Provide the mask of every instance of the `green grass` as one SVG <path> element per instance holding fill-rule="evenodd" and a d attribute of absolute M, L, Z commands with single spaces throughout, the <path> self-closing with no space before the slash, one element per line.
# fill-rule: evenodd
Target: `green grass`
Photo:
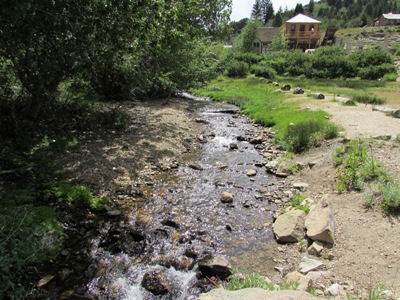
<path fill-rule="evenodd" d="M 321 111 L 299 110 L 299 103 L 287 101 L 288 96 L 276 91 L 276 87 L 259 78 L 251 77 L 235 80 L 221 77 L 211 82 L 206 88 L 191 91 L 198 95 L 211 97 L 214 101 L 225 101 L 236 105 L 240 107 L 242 112 L 247 115 L 257 123 L 270 127 L 273 127 L 277 134 L 275 141 L 285 146 L 287 150 L 297 152 L 305 150 L 313 144 L 313 138 L 317 138 L 331 136 L 332 131 L 326 120 L 327 112 Z M 303 137 L 308 137 L 306 141 L 294 137 L 292 133 L 297 130 L 292 128 L 299 128 L 298 132 L 302 131 L 305 127 L 313 132 L 305 133 Z M 325 131 L 331 131 L 327 134 Z"/>
<path fill-rule="evenodd" d="M 310 209 L 311 208 L 307 205 L 305 205 L 304 206 L 303 201 L 308 198 L 307 196 L 299 193 L 296 193 L 290 200 L 289 205 L 294 208 L 300 210 L 304 211 L 307 215 L 309 213 Z"/>

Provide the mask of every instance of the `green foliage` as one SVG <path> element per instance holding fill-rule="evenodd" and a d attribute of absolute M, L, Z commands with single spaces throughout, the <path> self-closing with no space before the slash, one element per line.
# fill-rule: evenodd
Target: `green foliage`
<path fill-rule="evenodd" d="M 229 77 L 244 78 L 247 76 L 249 69 L 249 65 L 246 63 L 241 61 L 237 61 L 233 60 L 235 61 L 230 61 L 227 66 L 227 76 Z"/>
<path fill-rule="evenodd" d="M 384 81 L 391 81 L 395 82 L 399 76 L 397 73 L 388 73 L 384 75 L 383 78 Z"/>
<path fill-rule="evenodd" d="M 334 138 L 338 136 L 338 128 L 331 124 L 330 126 L 325 120 L 308 120 L 303 122 L 290 125 L 288 128 L 284 137 L 284 141 L 286 148 L 290 151 L 297 152 L 301 152 L 313 146 L 316 146 L 326 139 L 330 139 Z"/>
<path fill-rule="evenodd" d="M 373 66 L 358 68 L 357 73 L 358 76 L 363 79 L 368 79 L 373 80 L 382 78 L 385 74 L 392 73 L 396 72 L 396 68 L 393 64 L 385 63 L 385 64 Z"/>
<path fill-rule="evenodd" d="M 335 150 L 334 161 L 338 166 L 339 176 L 337 182 L 337 188 L 339 192 L 343 192 L 345 190 L 349 190 L 353 189 L 358 190 L 364 190 L 366 183 L 371 182 L 375 180 L 380 181 L 384 181 L 389 177 L 384 170 L 382 164 L 368 155 L 366 143 L 358 141 L 352 141 Z"/>
<path fill-rule="evenodd" d="M 357 103 L 353 100 L 348 100 L 344 102 L 343 101 L 342 105 L 347 106 L 357 106 Z"/>
<path fill-rule="evenodd" d="M 378 96 L 363 93 L 361 93 L 353 96 L 353 100 L 358 102 L 360 103 L 377 105 L 384 104 L 386 101 L 384 99 L 376 97 Z"/>
<path fill-rule="evenodd" d="M 400 210 L 400 182 L 391 180 L 389 180 L 389 181 L 381 183 L 379 187 L 381 198 L 382 196 L 382 201 L 381 206 L 384 211 L 388 212 L 390 211 L 395 212 L 399 212 Z"/>
<path fill-rule="evenodd" d="M 4 299 L 24 299 L 28 291 L 23 286 L 24 282 L 19 281 L 23 273 L 23 269 L 27 263 L 33 264 L 48 260 L 56 255 L 61 241 L 62 225 L 55 220 L 57 216 L 55 212 L 52 208 L 39 206 L 25 205 L 21 205 L 15 207 L 9 206 L 6 210 L 2 210 L 0 216 L 0 297 Z M 43 242 L 43 238 L 52 231 L 59 233 L 52 236 L 57 239 L 49 245 Z"/>
<path fill-rule="evenodd" d="M 257 37 L 257 33 L 258 33 L 257 29 L 261 26 L 261 22 L 258 20 L 253 18 L 248 21 L 246 25 L 243 29 L 236 42 L 234 46 L 234 49 L 240 52 L 253 52 L 253 42 Z"/>
<path fill-rule="evenodd" d="M 227 57 L 227 59 L 228 61 L 233 60 L 245 62 L 250 65 L 257 64 L 262 60 L 262 56 L 255 54 L 257 53 L 239 52 L 231 52 Z"/>
<path fill-rule="evenodd" d="M 92 191 L 88 187 L 80 185 L 72 185 L 67 182 L 56 182 L 45 191 L 46 197 L 49 198 L 55 198 L 57 201 L 62 202 L 71 203 L 75 207 L 85 207 L 95 209 L 99 209 L 103 208 L 108 201 L 107 197 L 100 197 L 98 198 L 94 197 Z"/>
<path fill-rule="evenodd" d="M 308 198 L 307 196 L 299 193 L 296 193 L 290 200 L 290 206 L 296 209 L 304 211 L 307 215 L 310 211 L 310 207 L 309 206 L 304 204 L 304 200 Z"/>
<path fill-rule="evenodd" d="M 276 75 L 276 71 L 273 68 L 264 66 L 260 66 L 255 68 L 255 76 L 260 77 L 262 77 L 268 79 L 275 79 L 277 74 Z"/>
<path fill-rule="evenodd" d="M 246 288 L 261 288 L 267 290 L 272 290 L 270 291 L 276 290 L 275 285 L 272 283 L 265 277 L 259 274 L 255 273 L 250 273 L 252 274 L 244 274 L 246 275 L 238 274 L 234 274 L 231 279 L 225 287 L 228 290 L 238 290 Z"/>

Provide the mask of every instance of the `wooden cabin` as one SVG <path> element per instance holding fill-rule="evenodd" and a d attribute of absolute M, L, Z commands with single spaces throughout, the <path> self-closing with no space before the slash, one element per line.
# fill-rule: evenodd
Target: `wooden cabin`
<path fill-rule="evenodd" d="M 253 51 L 258 54 L 264 53 L 267 52 L 269 47 L 272 42 L 273 38 L 279 34 L 280 28 L 278 27 L 259 27 L 257 30 L 257 37 L 253 42 Z"/>
<path fill-rule="evenodd" d="M 285 22 L 285 37 L 288 42 L 288 49 L 300 49 L 304 50 L 309 49 L 313 49 L 318 48 L 321 36 L 320 27 L 321 22 L 317 20 L 302 14 L 299 14 Z"/>

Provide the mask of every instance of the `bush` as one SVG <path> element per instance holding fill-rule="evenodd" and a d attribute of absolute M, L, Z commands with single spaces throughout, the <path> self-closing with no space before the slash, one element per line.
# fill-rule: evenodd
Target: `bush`
<path fill-rule="evenodd" d="M 383 104 L 386 102 L 385 100 L 374 95 L 364 94 L 361 94 L 353 96 L 353 100 L 360 103 L 378 105 Z"/>
<path fill-rule="evenodd" d="M 230 62 L 227 67 L 227 75 L 228 77 L 232 77 L 245 78 L 247 75 L 249 69 L 249 65 L 247 63 L 240 61 L 236 61 L 236 60 Z"/>
<path fill-rule="evenodd" d="M 380 191 L 382 195 L 383 200 L 382 201 L 381 207 L 382 207 L 384 211 L 399 211 L 400 207 L 400 182 L 392 181 L 388 181 L 380 186 Z"/>
<path fill-rule="evenodd" d="M 255 68 L 255 76 L 260 77 L 262 77 L 268 79 L 275 79 L 277 74 L 275 70 L 273 68 L 265 66 L 260 66 Z"/>
<path fill-rule="evenodd" d="M 394 82 L 398 80 L 396 79 L 400 76 L 396 73 L 387 73 L 389 74 L 385 74 L 383 77 L 383 80 L 386 81 L 392 81 Z"/>
<path fill-rule="evenodd" d="M 357 106 L 356 102 L 353 100 L 349 100 L 342 103 L 344 104 L 341 105 L 348 106 Z"/>
<path fill-rule="evenodd" d="M 357 70 L 357 76 L 358 76 L 363 79 L 367 79 L 374 80 L 381 78 L 386 74 L 390 73 L 394 73 L 396 72 L 396 68 L 395 66 L 391 64 L 385 63 L 385 64 L 374 66 L 370 66 L 359 68 Z"/>
<path fill-rule="evenodd" d="M 318 121 L 310 120 L 304 122 L 292 125 L 289 125 L 288 129 L 283 139 L 286 146 L 287 150 L 295 152 L 301 152 L 313 146 L 317 145 L 325 139 L 337 137 L 338 133 L 338 128 L 334 124 L 330 124 L 323 121 Z"/>
<path fill-rule="evenodd" d="M 250 65 L 254 64 L 258 64 L 262 59 L 262 56 L 258 55 L 254 53 L 242 52 L 232 52 L 228 55 L 227 60 L 230 61 L 238 61 L 245 62 Z"/>

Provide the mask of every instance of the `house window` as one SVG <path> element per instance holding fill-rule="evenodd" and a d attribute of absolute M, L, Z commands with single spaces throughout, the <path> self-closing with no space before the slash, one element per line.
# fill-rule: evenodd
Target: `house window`
<path fill-rule="evenodd" d="M 309 25 L 309 31 L 314 32 L 314 25 Z"/>
<path fill-rule="evenodd" d="M 254 42 L 253 45 L 255 48 L 259 48 L 260 47 L 260 43 L 258 42 Z"/>
<path fill-rule="evenodd" d="M 293 31 L 293 33 L 296 29 L 296 25 L 291 25 L 291 31 Z"/>
<path fill-rule="evenodd" d="M 300 31 L 304 32 L 305 30 L 305 25 L 300 25 Z"/>

